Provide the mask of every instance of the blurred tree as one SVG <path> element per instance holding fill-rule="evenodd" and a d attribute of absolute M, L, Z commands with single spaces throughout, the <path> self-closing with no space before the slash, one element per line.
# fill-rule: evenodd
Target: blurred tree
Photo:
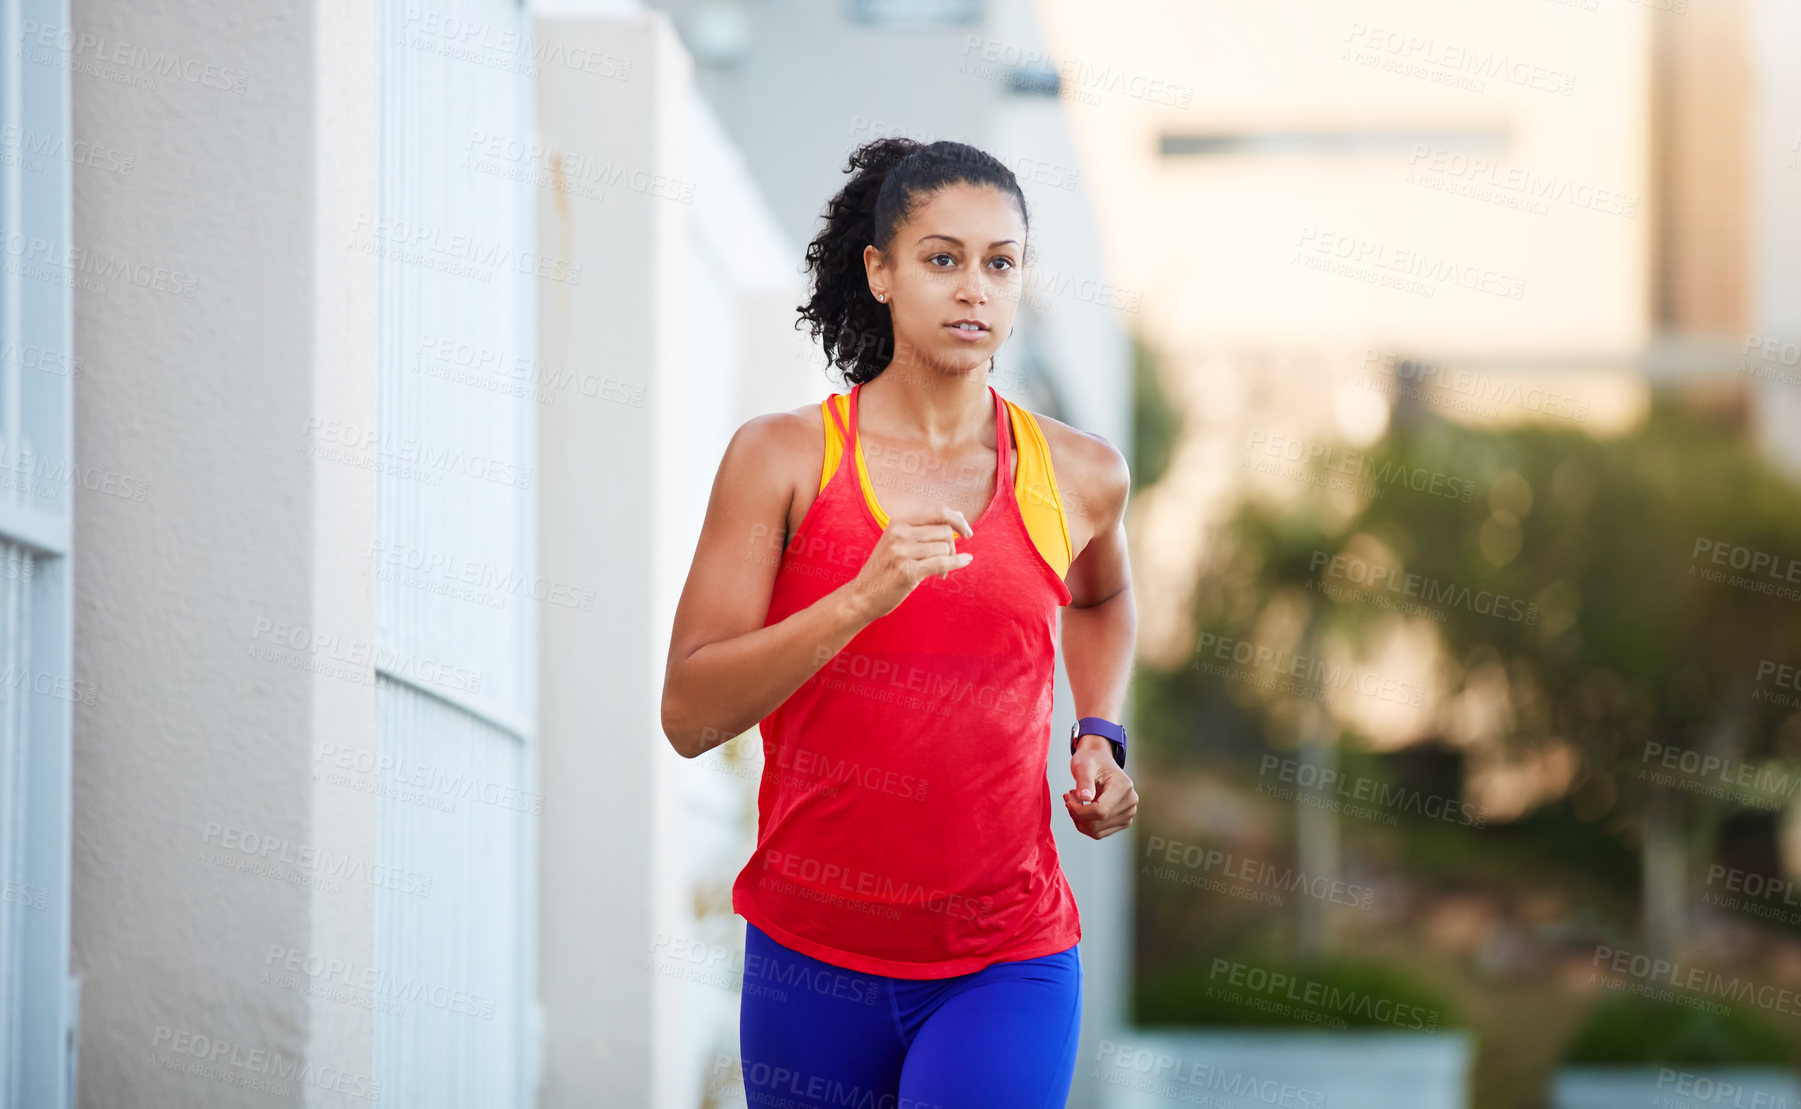
<path fill-rule="evenodd" d="M 1134 332 L 1132 339 L 1134 390 L 1131 469 L 1134 488 L 1150 488 L 1166 473 L 1172 451 L 1181 433 L 1182 419 L 1173 399 L 1164 388 L 1158 368 L 1159 360 L 1141 336 Z"/>
<path fill-rule="evenodd" d="M 1801 666 L 1801 599 L 1781 597 L 1779 588 L 1801 596 L 1801 492 L 1763 459 L 1740 429 L 1658 396 L 1645 423 L 1626 436 L 1600 440 L 1575 427 L 1466 428 L 1424 414 L 1400 424 L 1369 454 L 1323 452 L 1286 505 L 1248 498 L 1222 533 L 1231 549 L 1215 554 L 1196 597 L 1196 628 L 1265 643 L 1271 627 L 1291 629 L 1294 649 L 1317 657 L 1330 639 L 1362 650 L 1379 625 L 1402 618 L 1430 628 L 1447 659 L 1433 738 L 1444 735 L 1451 697 L 1479 710 L 1486 739 L 1515 757 L 1567 744 L 1578 761 L 1566 793 L 1576 813 L 1641 848 L 1644 943 L 1652 954 L 1669 955 L 1683 943 L 1695 862 L 1726 815 L 1748 805 L 1785 806 L 1801 778 L 1801 712 L 1769 679 L 1782 666 Z M 1272 737 L 1287 744 L 1308 742 L 1307 698 L 1234 689 Z M 1204 698 L 1210 680 L 1190 669 L 1157 695 L 1191 704 Z"/>

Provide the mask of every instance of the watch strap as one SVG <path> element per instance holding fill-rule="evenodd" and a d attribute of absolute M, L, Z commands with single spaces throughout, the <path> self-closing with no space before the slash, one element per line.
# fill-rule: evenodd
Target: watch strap
<path fill-rule="evenodd" d="M 1089 716 L 1078 719 L 1072 727 L 1070 741 L 1070 751 L 1073 756 L 1081 736 L 1092 734 L 1101 736 L 1109 741 L 1116 762 L 1122 770 L 1125 768 L 1127 732 L 1123 726 L 1100 717 Z"/>

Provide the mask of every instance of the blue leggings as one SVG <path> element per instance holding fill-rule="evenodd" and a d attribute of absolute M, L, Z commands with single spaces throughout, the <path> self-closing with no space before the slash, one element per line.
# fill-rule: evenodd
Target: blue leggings
<path fill-rule="evenodd" d="M 1082 987 L 1079 944 L 1057 954 L 993 964 L 973 973 L 942 979 L 904 979 L 850 971 L 791 950 L 747 922 L 740 1033 L 742 1069 L 748 1109 L 1055 1109 L 1065 1105 L 1071 1085 L 1078 1042 Z"/>

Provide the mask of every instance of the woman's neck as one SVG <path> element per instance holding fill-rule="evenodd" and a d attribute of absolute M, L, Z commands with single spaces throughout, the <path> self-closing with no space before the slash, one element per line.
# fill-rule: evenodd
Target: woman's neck
<path fill-rule="evenodd" d="M 993 419 L 993 406 L 987 382 L 986 366 L 964 375 L 928 371 L 896 372 L 886 370 L 861 388 L 859 395 L 859 422 L 869 426 L 870 398 L 875 397 L 874 431 L 883 437 L 923 442 L 936 453 L 984 439 Z"/>

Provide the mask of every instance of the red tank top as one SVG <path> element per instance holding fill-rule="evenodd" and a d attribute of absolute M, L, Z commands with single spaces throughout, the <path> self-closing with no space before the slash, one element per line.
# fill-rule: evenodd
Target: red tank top
<path fill-rule="evenodd" d="M 997 464 L 992 498 L 956 550 L 975 554 L 969 566 L 921 581 L 896 609 L 870 623 L 760 723 L 765 763 L 759 788 L 757 849 L 733 885 L 733 909 L 790 949 L 847 969 L 901 978 L 932 979 L 972 973 L 998 961 L 1032 958 L 1065 950 L 1082 938 L 1077 906 L 1059 861 L 1050 825 L 1052 798 L 1047 775 L 1058 608 L 1072 599 L 1064 582 L 1034 547 L 1014 494 L 1005 406 L 993 387 Z M 782 551 L 765 627 L 805 608 L 855 576 L 882 532 L 858 484 L 858 385 L 849 392 L 847 442 L 833 474 Z"/>

